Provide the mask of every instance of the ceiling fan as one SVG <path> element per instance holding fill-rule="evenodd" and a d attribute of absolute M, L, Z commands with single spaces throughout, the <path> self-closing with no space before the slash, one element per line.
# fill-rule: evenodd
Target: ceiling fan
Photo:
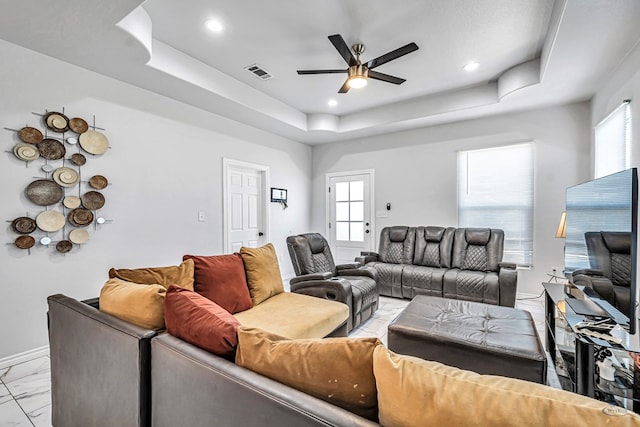
<path fill-rule="evenodd" d="M 360 55 L 364 52 L 365 48 L 364 44 L 354 44 L 350 50 L 340 33 L 335 35 L 327 36 L 331 42 L 342 57 L 348 63 L 349 69 L 302 70 L 297 70 L 298 75 L 318 74 L 348 73 L 348 78 L 337 93 L 344 93 L 348 92 L 350 88 L 359 88 L 364 87 L 367 83 L 367 78 L 379 80 L 399 85 L 407 80 L 375 71 L 372 69 L 419 49 L 418 46 L 413 42 L 380 56 L 365 63 L 360 62 Z"/>

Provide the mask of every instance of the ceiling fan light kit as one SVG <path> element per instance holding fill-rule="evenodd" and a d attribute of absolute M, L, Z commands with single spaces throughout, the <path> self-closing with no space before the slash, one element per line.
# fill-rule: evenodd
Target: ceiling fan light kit
<path fill-rule="evenodd" d="M 379 80 L 389 83 L 400 85 L 407 80 L 372 70 L 377 67 L 414 51 L 418 50 L 418 46 L 413 42 L 380 56 L 365 63 L 360 62 L 360 55 L 364 52 L 365 48 L 364 44 L 354 44 L 350 49 L 340 34 L 336 34 L 328 37 L 331 42 L 348 65 L 347 69 L 302 70 L 297 70 L 298 75 L 315 74 L 327 74 L 348 73 L 347 79 L 337 93 L 347 93 L 350 88 L 361 88 L 366 86 L 368 78 Z"/>

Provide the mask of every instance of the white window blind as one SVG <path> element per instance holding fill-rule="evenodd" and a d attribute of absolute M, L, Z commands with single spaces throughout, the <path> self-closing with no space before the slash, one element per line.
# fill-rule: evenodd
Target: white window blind
<path fill-rule="evenodd" d="M 531 266 L 533 255 L 533 147 L 530 143 L 492 148 L 458 152 L 458 227 L 500 228 L 505 232 L 504 254 L 503 260 L 516 263 L 521 266 Z"/>
<path fill-rule="evenodd" d="M 630 168 L 630 140 L 631 136 L 630 103 L 626 101 L 595 126 L 595 166 L 594 177 L 597 178 Z"/>

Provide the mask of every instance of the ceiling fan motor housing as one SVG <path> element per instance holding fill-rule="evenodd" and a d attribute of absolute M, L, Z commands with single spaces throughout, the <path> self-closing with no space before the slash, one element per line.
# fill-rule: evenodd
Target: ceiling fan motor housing
<path fill-rule="evenodd" d="M 349 78 L 357 77 L 366 78 L 368 77 L 368 69 L 366 65 L 367 64 L 359 64 L 349 67 L 348 74 Z"/>

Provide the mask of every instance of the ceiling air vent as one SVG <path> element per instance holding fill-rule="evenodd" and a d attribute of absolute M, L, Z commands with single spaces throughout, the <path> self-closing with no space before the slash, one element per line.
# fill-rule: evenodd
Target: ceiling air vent
<path fill-rule="evenodd" d="M 258 78 L 262 80 L 267 80 L 272 78 L 273 76 L 259 66 L 255 64 L 243 68 Z"/>

